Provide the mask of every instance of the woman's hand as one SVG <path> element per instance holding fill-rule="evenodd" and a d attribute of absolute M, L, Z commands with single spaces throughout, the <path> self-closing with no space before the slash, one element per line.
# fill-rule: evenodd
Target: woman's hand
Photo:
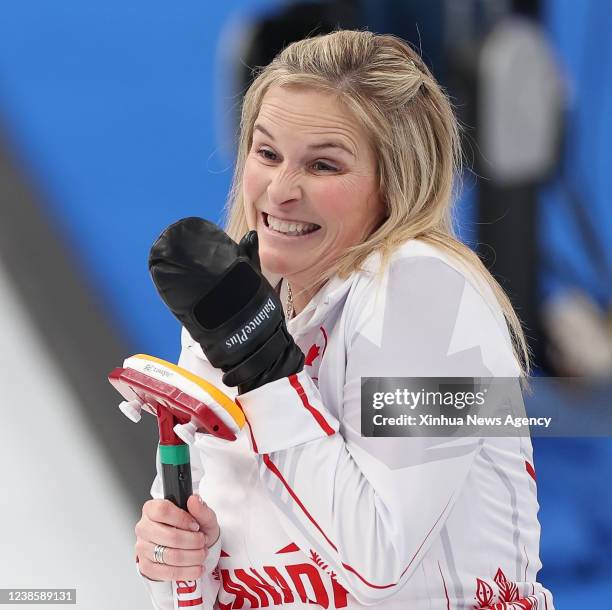
<path fill-rule="evenodd" d="M 281 304 L 277 294 L 261 272 L 258 250 L 258 240 L 256 231 L 247 232 L 238 245 L 216 225 L 200 218 L 190 217 L 174 223 L 163 232 L 152 246 L 148 263 L 152 278 L 163 301 L 201 347 L 210 363 L 224 372 L 223 383 L 228 386 L 238 386 L 239 394 L 250 391 L 268 383 L 301 372 L 305 357 L 287 330 Z"/>
<path fill-rule="evenodd" d="M 195 580 L 202 576 L 204 562 L 208 554 L 208 548 L 214 545 L 220 535 L 220 531 L 215 512 L 196 495 L 192 495 L 188 500 L 187 506 L 188 512 L 181 509 L 168 500 L 151 499 L 143 505 L 141 520 L 135 525 L 136 541 L 135 549 L 141 574 L 150 579 L 160 581 Z M 164 564 L 154 562 L 154 553 L 156 545 L 166 547 L 163 553 Z"/>

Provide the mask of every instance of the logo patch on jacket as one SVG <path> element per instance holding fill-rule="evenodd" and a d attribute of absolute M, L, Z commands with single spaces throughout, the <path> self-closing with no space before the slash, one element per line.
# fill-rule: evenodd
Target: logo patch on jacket
<path fill-rule="evenodd" d="M 328 338 L 327 334 L 323 326 L 321 326 L 315 335 L 313 341 L 305 352 L 305 369 L 318 387 L 318 374 L 321 361 L 327 348 Z"/>

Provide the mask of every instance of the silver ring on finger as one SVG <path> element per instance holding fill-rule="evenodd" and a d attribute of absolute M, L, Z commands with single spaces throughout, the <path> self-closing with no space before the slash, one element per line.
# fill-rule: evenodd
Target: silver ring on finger
<path fill-rule="evenodd" d="M 166 562 L 164 560 L 164 553 L 167 547 L 158 544 L 154 546 L 153 560 L 155 563 L 162 564 L 166 565 Z"/>

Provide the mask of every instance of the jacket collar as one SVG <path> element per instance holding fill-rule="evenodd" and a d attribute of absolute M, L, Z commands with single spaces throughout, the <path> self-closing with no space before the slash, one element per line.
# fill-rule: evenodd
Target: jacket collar
<path fill-rule="evenodd" d="M 361 274 L 374 274 L 380 265 L 380 254 L 376 252 L 367 258 L 362 265 L 362 271 L 353 273 L 347 279 L 342 279 L 337 276 L 332 277 L 313 297 L 302 312 L 287 322 L 288 331 L 296 338 L 321 324 L 333 308 L 344 299 L 353 285 Z M 280 297 L 283 303 L 286 298 L 286 284 L 280 280 Z"/>

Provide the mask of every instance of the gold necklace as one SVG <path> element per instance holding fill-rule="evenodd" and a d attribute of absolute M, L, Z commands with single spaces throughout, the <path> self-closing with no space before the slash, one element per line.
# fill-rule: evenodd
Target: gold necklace
<path fill-rule="evenodd" d="M 287 288 L 286 311 L 286 315 L 288 320 L 292 319 L 294 315 L 294 307 L 292 290 L 290 285 L 287 281 Z"/>

